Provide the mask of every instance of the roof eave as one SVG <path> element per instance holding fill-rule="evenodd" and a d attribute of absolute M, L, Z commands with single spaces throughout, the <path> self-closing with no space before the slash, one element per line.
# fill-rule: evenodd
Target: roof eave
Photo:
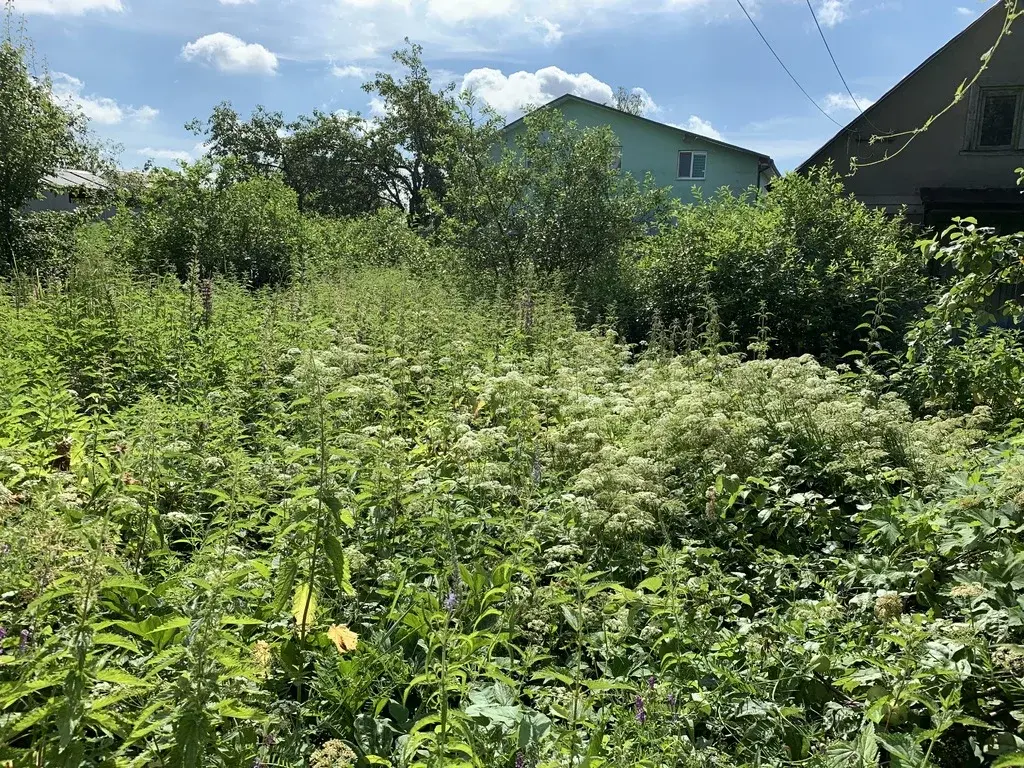
<path fill-rule="evenodd" d="M 689 131 L 681 128 L 656 121 L 640 115 L 634 115 L 618 110 L 614 107 L 572 94 L 564 94 L 522 116 L 504 127 L 501 132 L 507 132 L 520 124 L 530 115 L 541 110 L 554 108 L 567 101 L 573 100 L 628 116 L 647 123 L 682 134 L 690 140 L 697 140 L 706 142 L 710 144 L 760 158 L 765 157 L 762 153 Z M 774 168 L 774 161 L 769 158 Z"/>

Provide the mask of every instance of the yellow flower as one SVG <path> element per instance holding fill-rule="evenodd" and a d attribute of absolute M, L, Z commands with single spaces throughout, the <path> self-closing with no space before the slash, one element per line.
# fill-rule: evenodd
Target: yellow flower
<path fill-rule="evenodd" d="M 262 640 L 254 644 L 251 651 L 251 658 L 259 673 L 265 676 L 269 674 L 272 661 L 271 645 L 267 642 Z"/>
<path fill-rule="evenodd" d="M 358 636 L 345 625 L 332 625 L 327 633 L 328 637 L 335 643 L 339 653 L 343 654 L 349 651 L 353 651 L 357 648 L 358 642 Z"/>

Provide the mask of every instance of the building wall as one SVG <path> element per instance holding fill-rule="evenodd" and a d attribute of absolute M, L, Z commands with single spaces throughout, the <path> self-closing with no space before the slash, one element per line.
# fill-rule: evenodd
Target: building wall
<path fill-rule="evenodd" d="M 51 191 L 44 191 L 42 199 L 34 199 L 27 202 L 25 206 L 25 210 L 34 212 L 43 211 L 58 211 L 67 212 L 75 210 L 76 206 L 72 202 L 69 193 L 58 194 Z"/>
<path fill-rule="evenodd" d="M 961 101 L 896 155 L 904 140 L 869 145 L 870 135 L 915 129 L 950 102 L 961 83 L 977 74 L 982 54 L 990 48 L 999 34 L 1004 16 L 1001 7 L 986 15 L 957 41 L 936 56 L 915 75 L 899 86 L 874 108 L 849 126 L 851 132 L 844 132 L 811 160 L 817 165 L 832 159 L 837 171 L 848 174 L 853 156 L 862 163 L 883 158 L 887 151 L 892 157 L 879 165 L 859 168 L 844 181 L 849 191 L 868 204 L 894 210 L 905 204 L 912 218 L 922 216 L 921 188 L 1008 189 L 1017 181 L 1013 170 L 1024 165 L 1024 149 L 994 152 L 971 151 L 967 138 L 973 135 L 978 88 L 973 88 Z M 978 86 L 1024 86 L 1024 37 L 1019 32 L 1004 39 Z"/>
<path fill-rule="evenodd" d="M 695 135 L 689 140 L 679 131 L 647 121 L 638 120 L 629 115 L 582 102 L 569 100 L 560 105 L 559 109 L 567 120 L 575 121 L 580 127 L 609 126 L 619 140 L 622 148 L 622 169 L 641 182 L 649 171 L 659 187 L 671 187 L 675 196 L 685 202 L 694 202 L 693 187 L 697 185 L 705 197 L 714 194 L 720 187 L 727 187 L 736 194 L 756 185 L 758 180 L 758 159 L 755 155 L 736 151 L 704 141 Z M 678 180 L 678 152 L 687 150 L 708 152 L 706 180 Z M 526 128 L 522 124 L 512 127 L 507 136 L 508 143 L 514 143 L 515 136 Z M 763 173 L 762 184 L 768 182 Z"/>

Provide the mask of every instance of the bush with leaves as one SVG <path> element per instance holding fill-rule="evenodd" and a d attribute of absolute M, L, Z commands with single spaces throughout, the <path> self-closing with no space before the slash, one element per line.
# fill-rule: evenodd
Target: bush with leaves
<path fill-rule="evenodd" d="M 939 236 L 919 243 L 926 256 L 953 273 L 948 285 L 907 333 L 908 353 L 898 381 L 905 396 L 921 408 L 932 412 L 947 410 L 966 412 L 980 405 L 989 408 L 1000 423 L 1024 416 L 1024 341 L 1018 326 L 1024 314 L 1019 286 L 1024 282 L 1024 233 L 1001 235 L 979 226 L 973 218 L 956 221 Z"/>
<path fill-rule="evenodd" d="M 666 191 L 655 188 L 649 178 L 639 182 L 615 169 L 616 139 L 609 128 L 582 128 L 567 120 L 556 110 L 542 110 L 526 117 L 526 129 L 516 139 L 514 146 L 507 146 L 493 122 L 457 133 L 446 151 L 453 170 L 444 207 L 451 217 L 445 221 L 444 239 L 463 249 L 469 272 L 492 285 L 515 285 L 531 274 L 559 279 L 585 321 L 610 312 L 619 314 L 631 303 L 632 271 L 627 250 L 644 238 L 669 207 Z M 465 111 L 472 113 L 474 104 L 470 98 Z"/>
<path fill-rule="evenodd" d="M 903 328 L 927 297 L 927 281 L 909 229 L 899 217 L 892 218 L 868 208 L 845 193 L 840 179 L 827 167 L 806 176 L 791 175 L 774 182 L 770 191 L 738 197 L 724 191 L 697 205 L 679 207 L 674 211 L 675 225 L 640 243 L 637 287 L 644 329 L 656 323 L 685 325 L 690 317 L 702 317 L 708 301 L 714 302 L 721 320 L 742 347 L 757 333 L 759 306 L 768 313 L 773 340 L 772 354 L 783 356 L 811 353 L 822 359 L 835 359 L 860 345 L 862 319 L 882 289 L 888 294 L 892 343 L 899 343 Z"/>
<path fill-rule="evenodd" d="M 131 254 L 138 268 L 155 273 L 169 270 L 184 279 L 194 262 L 204 277 L 217 273 L 237 276 L 255 286 L 285 281 L 302 269 L 306 252 L 306 224 L 298 209 L 296 194 L 278 178 L 251 178 L 239 181 L 233 180 L 230 162 L 216 174 L 208 163 L 200 162 L 177 171 L 163 169 L 152 172 L 136 200 L 136 209 L 124 209 L 111 223 L 125 251 Z"/>

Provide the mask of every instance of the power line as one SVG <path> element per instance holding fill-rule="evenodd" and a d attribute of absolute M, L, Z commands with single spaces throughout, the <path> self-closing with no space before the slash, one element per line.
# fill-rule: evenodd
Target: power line
<path fill-rule="evenodd" d="M 861 115 L 864 115 L 864 110 L 859 103 L 842 72 L 832 51 L 810 0 L 806 0 L 807 6 L 811 14 L 822 40 L 836 70 L 854 105 Z M 883 133 L 869 118 L 865 118 L 868 123 L 873 129 L 879 133 Z"/>
<path fill-rule="evenodd" d="M 785 71 L 809 101 L 824 115 L 835 124 L 841 128 L 846 128 L 837 121 L 824 109 L 816 101 L 801 84 L 779 56 L 761 31 L 741 0 L 736 1 L 762 40 Z"/>

